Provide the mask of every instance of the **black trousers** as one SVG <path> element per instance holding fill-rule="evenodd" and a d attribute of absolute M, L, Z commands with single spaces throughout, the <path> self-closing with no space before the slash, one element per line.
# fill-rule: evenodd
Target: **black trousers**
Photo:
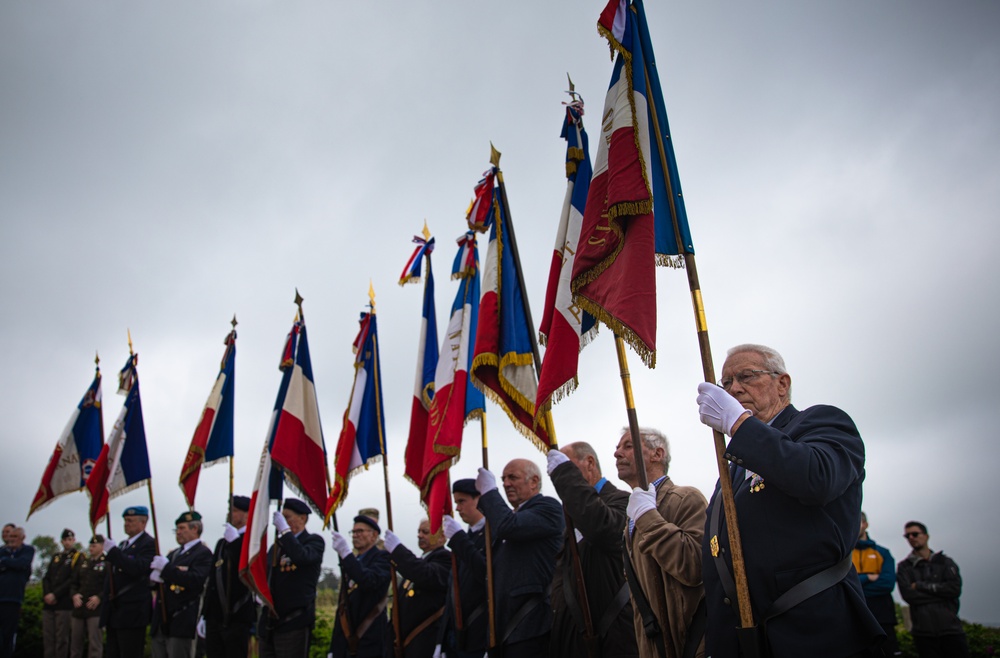
<path fill-rule="evenodd" d="M 231 623 L 227 626 L 221 621 L 206 620 L 206 632 L 205 645 L 207 658 L 247 658 L 251 629 L 251 623 Z"/>
<path fill-rule="evenodd" d="M 2 602 L 0 605 L 0 658 L 10 658 L 13 654 L 21 607 L 21 603 L 11 602 Z"/>
<path fill-rule="evenodd" d="M 106 658 L 136 658 L 144 655 L 144 649 L 146 634 L 146 627 L 119 629 L 107 628 L 107 643 Z"/>
<path fill-rule="evenodd" d="M 913 635 L 914 642 L 919 658 L 968 658 L 969 652 L 966 634 L 958 634 L 939 636 L 927 636 Z"/>

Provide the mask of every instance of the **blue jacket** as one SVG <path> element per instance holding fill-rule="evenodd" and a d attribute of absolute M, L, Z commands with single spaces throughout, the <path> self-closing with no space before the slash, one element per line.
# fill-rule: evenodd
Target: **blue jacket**
<path fill-rule="evenodd" d="M 549 634 L 553 617 L 549 590 L 553 577 L 557 555 L 562 547 L 565 522 L 561 505 L 557 500 L 538 494 L 521 504 L 515 513 L 503 500 L 496 489 L 479 496 L 478 508 L 486 517 L 491 526 L 494 550 L 493 556 L 498 644 L 510 644 Z M 509 623 L 525 603 L 537 597 L 542 601 L 512 629 Z"/>
<path fill-rule="evenodd" d="M 731 439 L 725 456 L 735 464 L 731 474 L 752 606 L 756 624 L 761 627 L 773 603 L 790 588 L 850 556 L 859 533 L 865 454 L 864 445 L 855 424 L 847 414 L 832 406 L 815 406 L 800 412 L 789 404 L 769 425 L 753 417 L 746 420 Z M 841 581 L 769 621 L 766 626 L 766 638 L 774 657 L 841 658 L 875 645 L 885 634 L 867 607 L 856 573 L 852 568 Z M 709 623 L 706 638 L 706 653 L 716 658 L 738 656 L 736 630 L 739 623 L 735 600 L 729 606 L 713 554 L 712 511 L 720 503 L 718 485 L 709 506 L 703 550 L 703 570 Z M 720 514 L 717 551 L 732 574 L 732 568 L 725 514 Z M 748 470 L 764 479 L 746 478 Z"/>
<path fill-rule="evenodd" d="M 853 554 L 854 565 L 858 575 L 860 584 L 869 608 L 881 625 L 894 625 L 896 621 L 895 605 L 891 595 L 896 583 L 895 562 L 890 552 L 870 539 L 858 539 Z M 868 574 L 878 574 L 878 578 L 873 581 L 869 579 Z"/>
<path fill-rule="evenodd" d="M 349 555 L 341 560 L 340 598 L 331 638 L 330 652 L 334 658 L 343 658 L 350 655 L 341 617 L 344 616 L 352 634 L 356 634 L 360 626 L 387 596 L 390 579 L 390 554 L 386 551 L 373 547 L 359 556 Z M 388 627 L 387 615 L 384 608 L 373 620 L 358 642 L 357 657 L 382 657 L 391 644 L 391 632 Z"/>
<path fill-rule="evenodd" d="M 31 574 L 31 566 L 35 551 L 34 547 L 29 544 L 24 544 L 18 550 L 13 550 L 5 545 L 0 547 L 0 602 L 11 602 L 21 604 L 23 600 L 25 588 Z"/>

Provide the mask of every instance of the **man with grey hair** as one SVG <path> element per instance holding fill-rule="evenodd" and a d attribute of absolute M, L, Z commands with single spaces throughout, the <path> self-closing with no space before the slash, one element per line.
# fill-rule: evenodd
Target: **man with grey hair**
<path fill-rule="evenodd" d="M 549 450 L 547 457 L 547 471 L 574 527 L 572 532 L 567 527 L 552 586 L 552 603 L 554 614 L 550 653 L 552 657 L 607 656 L 627 657 L 638 655 L 628 588 L 623 572 L 623 532 L 626 522 L 627 493 L 617 488 L 603 476 L 596 451 L 590 444 L 582 441 L 565 445 L 559 450 Z M 583 605 L 585 599 L 590 620 L 589 637 Z"/>
<path fill-rule="evenodd" d="M 864 655 L 886 635 L 869 611 L 851 560 L 860 522 L 865 457 L 864 444 L 852 419 L 843 411 L 831 406 L 813 406 L 800 412 L 790 404 L 791 379 L 778 352 L 762 345 L 744 344 L 729 350 L 719 384 L 700 383 L 697 401 L 702 422 L 730 438 L 724 457 L 729 461 L 753 615 L 760 631 L 758 641 L 772 656 L 838 657 Z M 739 624 L 727 527 L 718 484 L 708 511 L 703 556 L 708 621 L 707 650 L 711 656 L 737 656 L 740 650 L 736 629 Z"/>
<path fill-rule="evenodd" d="M 549 591 L 565 525 L 562 508 L 558 501 L 541 494 L 541 475 L 537 465 L 526 459 L 514 459 L 504 467 L 502 481 L 507 499 L 513 510 L 504 503 L 499 494 L 495 475 L 481 467 L 475 485 L 480 494 L 478 509 L 484 514 L 492 530 L 494 581 L 497 594 L 496 607 L 497 642 L 504 655 L 522 658 L 547 658 L 549 654 L 549 641 L 553 615 Z"/>
<path fill-rule="evenodd" d="M 623 428 L 615 455 L 619 477 L 633 488 L 627 507 L 628 525 L 625 531 L 626 562 L 625 567 L 631 590 L 634 626 L 640 656 L 674 658 L 705 655 L 701 649 L 704 624 L 701 547 L 706 506 L 705 496 L 696 488 L 676 485 L 669 476 L 670 454 L 667 436 L 654 428 L 640 428 L 641 453 L 649 485 L 647 489 L 641 489 L 635 461 L 632 436 L 628 428 Z"/>

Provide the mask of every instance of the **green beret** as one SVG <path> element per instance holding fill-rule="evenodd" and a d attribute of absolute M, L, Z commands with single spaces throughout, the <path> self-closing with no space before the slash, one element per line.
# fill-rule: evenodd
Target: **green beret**
<path fill-rule="evenodd" d="M 202 516 L 198 512 L 194 511 L 189 511 L 183 513 L 176 519 L 175 524 L 186 523 L 197 521 L 202 521 Z"/>

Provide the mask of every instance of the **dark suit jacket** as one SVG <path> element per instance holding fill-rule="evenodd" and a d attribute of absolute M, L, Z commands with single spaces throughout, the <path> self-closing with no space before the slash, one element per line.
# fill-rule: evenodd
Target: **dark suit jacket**
<path fill-rule="evenodd" d="M 212 567 L 212 551 L 200 541 L 182 554 L 180 546 L 166 555 L 169 561 L 162 571 L 161 577 L 163 581 L 163 602 L 158 601 L 153 612 L 151 633 L 155 634 L 159 629 L 168 637 L 193 639 L 200 614 L 201 600 L 207 578 Z M 163 622 L 164 615 L 160 609 L 161 605 L 166 607 L 166 623 Z"/>
<path fill-rule="evenodd" d="M 54 555 L 42 580 L 43 588 L 43 595 L 52 594 L 58 599 L 54 605 L 44 604 L 44 610 L 53 610 L 70 611 L 74 609 L 70 591 L 73 572 L 77 561 L 84 556 L 81 552 L 72 549 L 68 551 L 62 551 Z"/>
<path fill-rule="evenodd" d="M 218 541 L 213 556 L 213 567 L 207 582 L 203 611 L 204 619 L 215 622 L 249 624 L 256 620 L 256 607 L 252 597 L 246 586 L 239 577 L 239 564 L 244 535 L 242 534 L 232 542 L 228 542 L 223 538 Z"/>
<path fill-rule="evenodd" d="M 315 604 L 317 584 L 321 574 L 321 566 L 326 544 L 320 535 L 303 530 L 297 538 L 292 532 L 287 532 L 279 537 L 275 545 L 270 548 L 267 561 L 268 581 L 277 618 L 273 617 L 266 607 L 262 608 L 258 632 L 280 633 L 302 628 L 312 628 L 315 621 Z M 275 551 L 278 555 L 276 567 L 272 567 Z"/>
<path fill-rule="evenodd" d="M 800 412 L 789 405 L 768 425 L 752 417 L 746 420 L 731 439 L 726 454 L 733 463 L 734 492 L 753 612 L 759 626 L 774 601 L 796 584 L 850 556 L 858 536 L 865 456 L 863 442 L 850 416 L 833 406 L 815 406 Z M 775 657 L 810 656 L 814 658 L 849 656 L 876 643 L 884 633 L 868 609 L 853 567 L 842 581 L 808 599 L 767 623 L 767 639 Z M 710 549 L 712 508 L 721 503 L 718 484 L 708 509 L 703 554 L 703 568 L 709 624 L 706 640 L 707 653 L 715 658 L 738 656 L 735 628 L 739 625 L 736 604 L 728 605 Z M 724 511 L 720 509 L 718 543 L 728 569 L 732 569 Z M 745 475 L 747 469 L 762 476 L 764 488 L 754 493 Z"/>
<path fill-rule="evenodd" d="M 558 466 L 550 476 L 566 512 L 584 538 L 577 545 L 593 627 L 596 634 L 606 612 L 625 583 L 623 560 L 623 534 L 627 524 L 626 509 L 630 495 L 606 481 L 599 492 L 585 480 L 579 468 L 571 462 Z M 576 540 L 567 527 L 563 548 L 559 556 L 552 588 L 552 604 L 554 615 L 550 656 L 585 656 L 587 651 L 583 636 L 583 620 L 577 582 L 567 542 Z M 603 656 L 638 656 L 633 624 L 633 612 L 626 590 L 625 605 L 618 608 L 618 614 L 600 642 Z"/>
<path fill-rule="evenodd" d="M 455 641 L 459 650 L 471 652 L 485 652 L 488 644 L 488 617 L 485 550 L 485 533 L 483 528 L 473 532 L 459 531 L 449 541 L 449 546 L 456 558 L 458 566 L 459 593 L 462 612 L 463 632 L 458 634 L 455 627 L 456 621 L 453 585 L 450 579 L 448 585 L 445 614 L 443 625 L 445 630 L 455 633 Z"/>
<path fill-rule="evenodd" d="M 403 545 L 399 545 L 389 556 L 404 581 L 399 589 L 400 599 L 399 603 L 401 640 L 405 641 L 418 626 L 443 608 L 451 572 L 451 552 L 444 548 L 438 548 L 421 557 L 415 555 Z M 431 655 L 438 640 L 440 618 L 414 637 L 404 648 L 405 658 L 424 658 Z"/>
<path fill-rule="evenodd" d="M 341 611 L 346 609 L 347 619 L 352 630 L 356 630 L 387 594 L 390 581 L 390 555 L 385 551 L 374 547 L 359 556 L 349 555 L 341 560 L 341 593 L 336 617 L 333 623 L 330 651 L 334 658 L 348 657 L 348 644 L 340 619 Z M 374 620 L 359 641 L 357 657 L 382 657 L 391 643 L 387 617 L 384 610 Z"/>
<path fill-rule="evenodd" d="M 156 554 L 155 540 L 148 533 L 142 532 L 134 542 L 123 550 L 119 547 L 112 548 L 106 555 L 107 577 L 102 608 L 101 625 L 114 629 L 128 629 L 145 627 L 150 623 L 152 604 L 152 593 L 149 586 L 150 565 Z"/>
<path fill-rule="evenodd" d="M 493 490 L 480 496 L 478 507 L 484 514 L 491 526 L 494 549 L 493 553 L 498 643 L 509 644 L 549 634 L 552 623 L 552 612 L 549 592 L 555 567 L 556 557 L 562 546 L 565 526 L 562 507 L 555 499 L 538 494 L 522 504 L 515 513 L 501 498 L 499 491 Z M 534 597 L 540 597 L 542 601 L 511 630 L 510 623 L 522 606 Z"/>

